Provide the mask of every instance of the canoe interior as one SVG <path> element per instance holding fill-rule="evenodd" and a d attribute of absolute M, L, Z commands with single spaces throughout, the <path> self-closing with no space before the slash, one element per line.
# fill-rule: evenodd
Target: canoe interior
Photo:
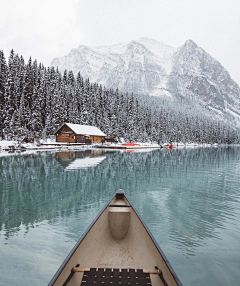
<path fill-rule="evenodd" d="M 83 277 L 83 272 L 77 272 L 73 273 L 72 270 L 76 265 L 82 268 L 121 269 L 155 269 L 157 266 L 162 272 L 164 279 L 169 286 L 182 285 L 159 247 L 151 236 L 136 212 L 129 202 L 124 193 L 118 192 L 114 197 L 80 240 L 48 286 L 69 286 L 80 285 Z M 164 284 L 159 275 L 154 274 L 150 274 L 152 286 L 160 286 Z"/>

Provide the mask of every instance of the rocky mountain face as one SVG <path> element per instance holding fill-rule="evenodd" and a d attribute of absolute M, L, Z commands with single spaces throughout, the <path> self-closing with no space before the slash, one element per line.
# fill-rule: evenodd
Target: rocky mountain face
<path fill-rule="evenodd" d="M 76 49 L 71 50 L 67 56 L 53 59 L 51 66 L 58 67 L 60 71 L 71 70 L 76 74 L 80 71 L 82 76 L 109 88 L 118 89 L 124 92 L 132 92 L 136 94 L 149 94 L 149 95 L 165 97 L 173 99 L 183 97 L 196 100 L 200 103 L 216 113 L 220 113 L 229 117 L 233 117 L 239 121 L 240 117 L 240 88 L 231 78 L 227 70 L 223 68 L 221 64 L 191 40 L 186 41 L 185 44 L 178 48 L 174 48 L 154 40 L 146 38 L 140 38 L 139 40 L 128 43 L 109 46 L 94 47 L 80 46 Z"/>
<path fill-rule="evenodd" d="M 68 55 L 60 58 L 56 58 L 51 62 L 51 66 L 58 67 L 62 73 L 65 69 L 72 70 L 76 75 L 79 71 L 84 78 L 89 78 L 91 82 L 96 82 L 110 88 L 117 88 L 124 92 L 132 92 L 136 94 L 140 94 L 161 95 L 166 88 L 169 73 L 171 72 L 172 58 L 176 49 L 151 39 L 142 38 L 137 41 L 133 41 L 129 43 L 110 46 L 94 47 L 80 46 L 76 49 L 71 50 Z"/>
<path fill-rule="evenodd" d="M 168 89 L 172 95 L 187 97 L 197 99 L 209 108 L 222 113 L 235 115 L 236 118 L 239 118 L 240 112 L 240 88 L 231 78 L 228 72 L 220 63 L 199 47 L 192 41 L 188 40 L 185 44 L 178 49 L 173 56 L 172 61 L 172 70 L 168 79 Z"/>

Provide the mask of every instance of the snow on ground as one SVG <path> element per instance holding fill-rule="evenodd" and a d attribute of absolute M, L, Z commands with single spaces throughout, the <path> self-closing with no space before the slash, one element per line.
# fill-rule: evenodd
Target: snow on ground
<path fill-rule="evenodd" d="M 71 145 L 64 143 L 61 144 L 50 138 L 44 141 L 41 141 L 41 144 L 47 144 L 45 145 L 40 145 L 38 141 L 38 143 L 23 143 L 19 145 L 19 142 L 15 141 L 10 141 L 4 140 L 0 141 L 0 157 L 13 155 L 16 154 L 16 155 L 21 153 L 26 155 L 35 153 L 41 151 L 61 151 L 76 150 L 87 149 L 96 147 L 97 148 L 100 144 L 84 145 L 79 145 L 71 144 Z M 105 148 L 109 147 L 110 150 L 112 146 L 116 148 L 118 147 L 126 152 L 138 152 L 142 151 L 153 150 L 160 147 L 160 145 L 152 143 L 141 143 L 137 142 L 135 146 L 130 146 L 126 149 L 122 149 L 124 141 L 122 138 L 122 143 L 104 143 Z M 173 142 L 173 148 L 187 148 L 210 147 L 214 147 L 223 146 L 216 143 L 212 144 L 207 144 L 187 143 L 185 144 L 181 142 Z M 166 143 L 161 145 L 167 149 L 170 149 L 166 146 L 170 144 Z M 53 144 L 56 143 L 58 144 L 58 146 Z M 8 147 L 13 147 L 12 150 Z M 21 145 L 22 149 L 19 148 Z"/>
<path fill-rule="evenodd" d="M 0 141 L 0 157 L 13 155 L 16 154 L 25 154 L 23 155 L 38 153 L 36 152 L 43 151 L 51 151 L 49 150 L 56 151 L 79 150 L 84 149 L 91 148 L 94 146 L 86 145 L 69 145 L 65 143 L 61 144 L 59 145 L 61 146 L 54 145 L 55 141 L 50 138 L 44 141 L 42 139 L 40 142 L 42 144 L 47 144 L 45 145 L 40 145 L 39 142 L 34 143 L 23 143 L 19 144 L 19 142 L 15 141 L 10 141 L 4 140 Z"/>
<path fill-rule="evenodd" d="M 16 141 L 11 141 L 3 140 L 1 141 L 0 142 L 0 147 L 1 147 L 4 148 L 2 147 L 14 146 L 18 144 L 18 142 Z"/>

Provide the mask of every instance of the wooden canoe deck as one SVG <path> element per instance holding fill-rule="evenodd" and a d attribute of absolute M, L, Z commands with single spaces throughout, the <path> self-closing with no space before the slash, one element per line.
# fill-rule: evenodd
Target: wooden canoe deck
<path fill-rule="evenodd" d="M 150 275 L 146 273 L 143 273 L 143 270 L 138 269 L 136 272 L 135 269 L 130 269 L 128 272 L 127 269 L 122 269 L 121 271 L 118 269 L 111 269 L 109 268 L 105 269 L 101 268 L 97 269 L 92 268 L 90 271 L 85 271 L 82 280 L 81 286 L 91 286 L 92 284 L 96 284 L 96 286 L 99 284 L 104 284 L 101 286 L 106 286 L 123 285 L 127 285 L 128 283 L 135 284 L 150 286 L 151 284 Z"/>
<path fill-rule="evenodd" d="M 162 275 L 162 272 L 158 269 L 149 270 L 139 269 L 122 269 L 100 268 L 95 268 L 83 269 L 79 267 L 74 267 L 70 275 L 63 285 L 66 286 L 71 286 L 76 284 L 76 279 L 72 285 L 71 277 L 73 278 L 74 273 L 81 273 L 83 274 L 77 278 L 79 278 L 78 282 L 80 286 L 156 286 L 156 279 L 152 279 L 154 274 L 157 274 L 159 280 L 157 285 L 169 286 L 168 285 Z"/>

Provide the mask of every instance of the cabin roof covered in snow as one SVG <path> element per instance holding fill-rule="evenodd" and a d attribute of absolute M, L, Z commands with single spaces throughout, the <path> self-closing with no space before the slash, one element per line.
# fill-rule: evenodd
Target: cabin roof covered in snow
<path fill-rule="evenodd" d="M 66 125 L 76 134 L 80 135 L 84 135 L 91 136 L 89 135 L 98 136 L 106 136 L 100 129 L 94 126 L 87 125 L 83 125 L 68 123 L 64 123 L 59 127 L 55 133 L 56 133 L 65 125 Z"/>

